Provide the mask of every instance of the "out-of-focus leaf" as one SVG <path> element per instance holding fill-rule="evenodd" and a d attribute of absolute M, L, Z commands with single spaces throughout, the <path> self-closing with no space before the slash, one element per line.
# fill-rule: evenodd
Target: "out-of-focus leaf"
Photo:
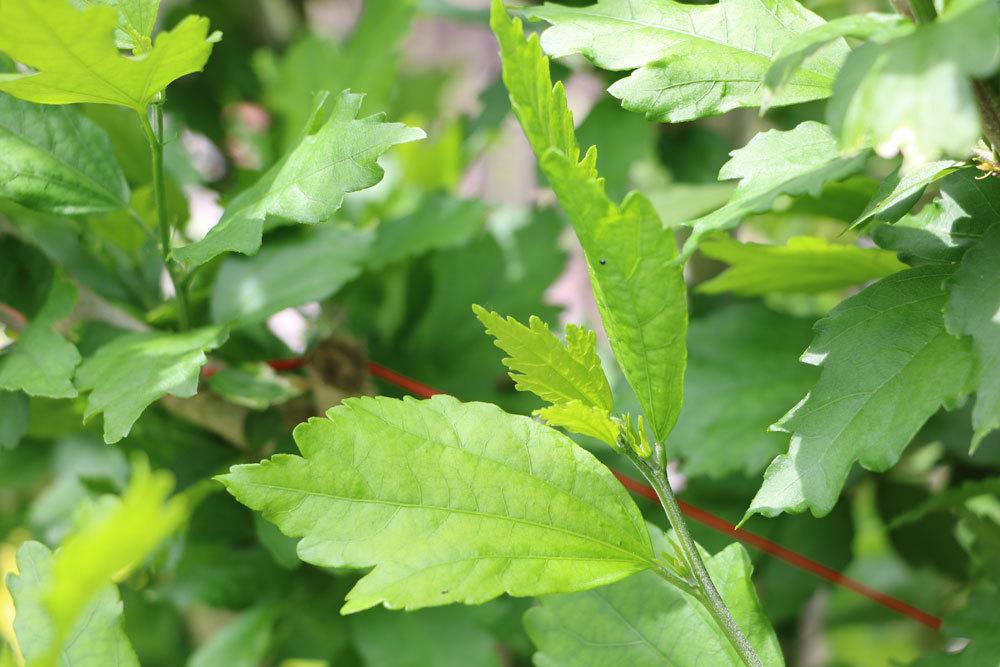
<path fill-rule="evenodd" d="M 976 392 L 976 400 L 972 418 L 974 429 L 971 451 L 975 450 L 986 435 L 1000 426 L 1000 325 L 997 321 L 997 314 L 1000 309 L 1000 226 L 994 225 L 979 242 L 966 252 L 958 269 L 948 282 L 949 297 L 945 307 L 945 319 L 949 332 L 957 336 L 971 336 L 973 343 L 973 373 Z"/>
<path fill-rule="evenodd" d="M 816 370 L 799 362 L 799 356 L 811 340 L 811 321 L 779 314 L 759 305 L 736 304 L 712 313 L 707 317 L 693 320 L 688 335 L 688 367 L 685 384 L 686 401 L 677 425 L 668 442 L 668 449 L 684 458 L 684 472 L 690 475 L 720 477 L 739 472 L 755 476 L 783 447 L 783 437 L 767 431 L 815 382 L 819 374 Z"/>
<path fill-rule="evenodd" d="M 907 267 L 898 260 L 894 253 L 875 248 L 866 248 L 845 244 L 833 244 L 825 239 L 816 237 L 793 237 L 785 246 L 773 246 L 751 243 L 742 244 L 726 235 L 701 242 L 700 249 L 704 255 L 728 263 L 730 267 L 720 275 L 700 285 L 698 290 L 711 294 L 730 292 L 742 296 L 757 296 L 773 293 L 815 293 L 851 287 L 890 275 Z"/>
<path fill-rule="evenodd" d="M 839 149 L 836 139 L 827 126 L 807 120 L 790 131 L 771 130 L 757 134 L 744 148 L 732 152 L 732 159 L 724 165 L 719 175 L 720 180 L 740 179 L 739 185 L 728 204 L 714 212 L 686 223 L 693 228 L 691 235 L 685 244 L 682 256 L 686 258 L 695 250 L 703 236 L 711 231 L 729 229 L 736 226 L 748 215 L 769 210 L 779 195 L 819 195 L 826 183 L 843 179 L 860 170 L 867 159 L 869 153 L 863 150 L 845 156 Z"/>
<path fill-rule="evenodd" d="M 892 529 L 911 524 L 918 521 L 927 514 L 937 510 L 957 506 L 972 498 L 983 495 L 989 495 L 1000 496 L 1000 477 L 993 477 L 980 480 L 968 481 L 959 486 L 938 492 L 912 509 L 894 518 L 888 528 Z"/>
<path fill-rule="evenodd" d="M 72 382 L 74 372 L 82 357 L 75 346 L 53 330 L 54 325 L 72 313 L 77 297 L 75 285 L 58 275 L 53 282 L 45 304 L 19 336 L 14 344 L 0 353 L 0 390 L 13 391 L 22 391 L 30 395 L 54 398 L 69 398 L 77 395 L 77 391 Z"/>
<path fill-rule="evenodd" d="M 817 26 L 795 36 L 784 44 L 775 56 L 766 74 L 765 81 L 768 91 L 764 97 L 765 101 L 772 95 L 780 92 L 807 60 L 811 56 L 830 44 L 844 37 L 868 39 L 892 33 L 897 29 L 908 24 L 907 20 L 899 14 L 866 13 L 843 16 Z"/>
<path fill-rule="evenodd" d="M 0 391 L 0 449 L 10 449 L 16 447 L 28 430 L 29 404 L 28 398 L 25 394 L 18 392 Z"/>
<path fill-rule="evenodd" d="M 8 198 L 28 208 L 44 212 L 68 215 L 109 211 L 126 208 L 129 204 L 129 190 L 106 135 L 98 126 L 76 109 L 31 104 L 0 92 L 0 197 Z"/>
<path fill-rule="evenodd" d="M 341 206 L 346 194 L 369 188 L 381 181 L 384 173 L 376 160 L 394 145 L 425 138 L 424 131 L 397 123 L 385 123 L 381 114 L 358 119 L 363 96 L 344 91 L 334 101 L 322 126 L 316 127 L 326 112 L 326 97 L 321 94 L 312 120 L 303 139 L 283 160 L 273 167 L 254 185 L 237 196 L 227 207 L 222 218 L 203 240 L 173 250 L 173 254 L 179 261 L 192 266 L 201 265 L 223 252 L 233 251 L 252 256 L 260 248 L 265 222 L 315 224 L 328 221 Z"/>
<path fill-rule="evenodd" d="M 258 667 L 266 656 L 270 646 L 275 624 L 280 608 L 274 605 L 263 604 L 243 613 L 228 623 L 216 632 L 194 652 L 186 663 L 187 667 Z"/>
<path fill-rule="evenodd" d="M 313 228 L 297 230 L 282 238 L 269 241 L 265 247 L 252 257 L 233 256 L 226 258 L 215 281 L 211 301 L 211 314 L 215 322 L 242 325 L 258 322 L 283 309 L 298 306 L 310 301 L 322 300 L 334 294 L 345 284 L 360 275 L 364 263 L 371 254 L 372 232 L 330 223 Z"/>
<path fill-rule="evenodd" d="M 284 403 L 302 393 L 292 382 L 276 373 L 265 364 L 260 364 L 255 366 L 242 368 L 224 368 L 213 374 L 205 383 L 214 392 L 229 402 L 256 410 L 263 410 L 272 405 Z"/>
<path fill-rule="evenodd" d="M 925 164 L 906 173 L 899 169 L 883 180 L 871 201 L 852 226 L 857 227 L 872 219 L 882 222 L 895 222 L 908 212 L 921 196 L 928 185 L 953 173 L 961 163 L 951 161 L 941 161 Z"/>
<path fill-rule="evenodd" d="M 485 629 L 477 625 L 467 609 L 451 606 L 410 612 L 403 612 L 374 609 L 352 618 L 352 628 L 358 650 L 369 666 L 385 667 L 500 667 L 501 661 L 496 641 Z"/>
<path fill-rule="evenodd" d="M 940 653 L 927 656 L 911 663 L 911 667 L 982 667 L 991 666 L 997 663 L 997 657 L 1000 653 L 1000 616 L 995 612 L 1000 606 L 1000 593 L 981 587 L 971 595 L 964 609 L 947 618 L 942 627 L 942 632 L 949 636 L 971 640 L 958 654 Z"/>
<path fill-rule="evenodd" d="M 104 417 L 104 440 L 110 444 L 118 441 L 129 433 L 133 424 L 150 404 L 166 395 L 189 398 L 197 392 L 200 369 L 206 362 L 206 352 L 216 348 L 225 342 L 229 332 L 223 327 L 206 327 L 183 333 L 153 332 L 124 335 L 99 349 L 95 355 L 84 361 L 76 375 L 77 384 L 81 391 L 89 391 L 85 420 L 100 412 Z"/>
<path fill-rule="evenodd" d="M 462 246 L 484 227 L 487 207 L 477 200 L 457 199 L 446 196 L 435 196 L 429 198 L 411 215 L 382 222 L 375 231 L 375 238 L 366 265 L 376 270 L 408 258 L 420 256 L 432 250 Z"/>
<path fill-rule="evenodd" d="M 0 5 L 0 49 L 18 61 L 38 71 L 33 73 L 0 74 L 0 90 L 25 100 L 45 104 L 97 103 L 123 105 L 143 114 L 152 100 L 174 80 L 203 68 L 219 36 L 209 34 L 209 20 L 190 15 L 171 31 L 160 33 L 152 49 L 141 58 L 129 58 L 120 53 L 113 37 L 119 22 L 119 13 L 112 7 L 98 5 L 80 11 L 67 0 L 19 0 Z"/>
<path fill-rule="evenodd" d="M 41 543 L 29 541 L 21 545 L 17 552 L 18 575 L 8 578 L 8 586 L 14 601 L 16 612 L 14 627 L 19 646 L 27 665 L 34 667 L 48 664 L 63 667 L 139 667 L 139 661 L 122 627 L 122 605 L 117 588 L 112 583 L 105 583 L 86 603 L 64 635 L 76 639 L 56 648 L 56 655 L 52 657 L 51 652 L 56 630 L 47 607 L 45 596 L 52 592 L 54 561 L 53 553 Z"/>
<path fill-rule="evenodd" d="M 978 241 L 989 227 L 1000 221 L 1000 179 L 978 180 L 971 169 L 964 169 L 945 176 L 940 182 L 941 198 L 928 204 L 916 214 L 907 215 L 895 224 L 883 224 L 874 229 L 873 238 L 880 246 L 898 252 L 903 260 L 915 263 L 945 263 L 958 261 L 969 246 Z"/>
<path fill-rule="evenodd" d="M 936 21 L 917 26 L 908 34 L 884 43 L 868 42 L 851 53 L 839 75 L 828 110 L 828 119 L 843 148 L 851 151 L 874 146 L 887 158 L 902 152 L 908 167 L 914 168 L 945 156 L 964 158 L 981 137 L 980 121 L 970 77 L 989 77 L 1000 64 L 1000 7 L 992 0 L 961 0 L 948 4 Z"/>
<path fill-rule="evenodd" d="M 953 406 L 968 390 L 972 355 L 966 342 L 946 332 L 942 310 L 947 296 L 942 285 L 952 272 L 948 267 L 924 266 L 900 272 L 880 281 L 847 300 L 817 324 L 817 336 L 802 358 L 806 362 L 823 368 L 818 384 L 774 426 L 793 435 L 788 452 L 773 460 L 747 514 L 774 516 L 784 511 L 799 512 L 809 509 L 819 517 L 831 511 L 855 461 L 868 470 L 883 471 L 894 464 L 917 431 L 942 405 Z"/>
<path fill-rule="evenodd" d="M 703 665 L 737 665 L 742 661 L 700 602 L 677 589 L 652 572 L 644 572 L 617 583 L 588 591 L 543 597 L 540 604 L 526 612 L 525 625 L 538 650 L 533 662 L 540 667 L 602 667 L 609 664 L 626 664 L 638 667 L 699 667 Z M 706 557 L 706 566 L 721 595 L 764 664 L 773 667 L 785 664 L 777 638 L 759 603 L 751 578 L 752 568 L 745 547 L 733 544 L 711 557 Z M 665 535 L 651 528 L 658 551 L 669 548 Z"/>
<path fill-rule="evenodd" d="M 542 35 L 542 45 L 548 55 L 558 57 L 581 53 L 603 69 L 635 72 L 612 85 L 608 92 L 622 100 L 624 107 L 644 114 L 648 120 L 680 122 L 761 103 L 764 75 L 783 46 L 798 35 L 822 24 L 823 20 L 793 0 L 728 0 L 712 5 L 692 5 L 666 0 L 655 0 L 638 5 L 628 0 L 599 0 L 595 5 L 572 7 L 550 3 L 526 13 L 554 24 Z M 848 49 L 843 40 L 837 40 L 793 73 L 780 94 L 771 99 L 771 106 L 797 103 L 829 96 L 838 68 Z"/>
<path fill-rule="evenodd" d="M 238 500 L 257 510 L 291 536 L 303 538 L 297 549 L 302 560 L 322 566 L 375 567 L 349 592 L 343 612 L 357 612 L 384 602 L 388 607 L 410 609 L 459 602 L 476 605 L 506 592 L 516 597 L 585 589 L 616 581 L 653 565 L 648 533 L 638 509 L 608 470 L 566 437 L 528 418 L 509 415 L 489 404 L 462 403 L 443 395 L 426 401 L 355 397 L 328 411 L 328 419 L 315 419 L 297 428 L 294 435 L 304 456 L 278 455 L 257 465 L 238 466 L 219 478 Z"/>
<path fill-rule="evenodd" d="M 630 171 L 636 163 L 653 155 L 655 148 L 655 127 L 637 115 L 625 111 L 612 98 L 604 98 L 587 115 L 577 131 L 581 145 L 600 145 L 597 168 L 605 179 L 605 188 L 610 198 L 622 200 L 631 188 Z"/>

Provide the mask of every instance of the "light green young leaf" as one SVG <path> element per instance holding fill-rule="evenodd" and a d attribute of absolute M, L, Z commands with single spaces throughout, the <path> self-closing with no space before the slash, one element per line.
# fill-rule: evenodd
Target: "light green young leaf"
<path fill-rule="evenodd" d="M 799 362 L 799 357 L 812 338 L 811 321 L 780 314 L 758 304 L 740 302 L 712 312 L 709 316 L 692 320 L 688 338 L 688 366 L 685 383 L 685 404 L 676 427 L 667 444 L 669 452 L 683 457 L 683 469 L 688 475 L 720 478 L 737 473 L 750 477 L 757 475 L 786 446 L 781 435 L 768 432 L 768 427 L 778 419 L 815 384 L 819 374 L 818 369 Z"/>
<path fill-rule="evenodd" d="M 45 104 L 97 103 L 123 105 L 143 114 L 152 100 L 174 80 L 202 69 L 219 35 L 208 35 L 209 25 L 207 18 L 188 16 L 172 30 L 160 33 L 152 50 L 138 57 L 128 57 L 120 54 L 113 37 L 120 16 L 112 6 L 94 6 L 80 12 L 67 0 L 16 0 L 0 4 L 0 49 L 16 60 L 35 69 L 35 73 L 0 74 L 0 90 L 25 100 Z"/>
<path fill-rule="evenodd" d="M 809 294 L 852 287 L 908 268 L 897 259 L 894 253 L 875 248 L 862 248 L 854 245 L 830 243 L 827 239 L 815 237 L 793 237 L 783 246 L 772 246 L 753 243 L 742 244 L 726 235 L 701 242 L 700 250 L 705 256 L 728 263 L 730 267 L 720 275 L 700 285 L 698 290 L 711 294 L 730 292 L 742 296 L 757 296 L 774 293 L 788 293 Z"/>
<path fill-rule="evenodd" d="M 107 135 L 77 109 L 37 105 L 0 93 L 0 198 L 7 198 L 27 208 L 47 213 L 70 215 L 105 212 L 128 208 L 130 192 Z"/>
<path fill-rule="evenodd" d="M 148 51 L 151 47 L 151 37 L 156 21 L 159 10 L 160 0 L 70 0 L 77 6 L 81 8 L 96 5 L 107 5 L 116 8 L 119 15 L 118 26 L 115 32 L 115 43 L 121 49 L 132 50 L 138 54 Z"/>
<path fill-rule="evenodd" d="M 169 498 L 175 482 L 169 473 L 151 471 L 145 461 L 134 464 L 131 480 L 121 497 L 107 496 L 93 508 L 79 529 L 66 539 L 51 560 L 51 575 L 39 594 L 50 624 L 46 643 L 39 648 L 39 657 L 31 663 L 31 667 L 55 667 L 59 660 L 60 653 L 76 645 L 73 630 L 86 621 L 86 612 L 95 601 L 106 615 L 118 596 L 108 594 L 108 585 L 126 576 L 155 550 L 189 515 L 189 501 L 183 497 Z M 110 663 L 97 661 L 94 665 Z M 120 615 L 120 606 L 115 611 Z"/>
<path fill-rule="evenodd" d="M 542 47 L 553 58 L 581 53 L 599 67 L 614 71 L 637 70 L 611 86 L 608 92 L 621 99 L 625 108 L 643 113 L 649 120 L 679 122 L 762 103 L 763 80 L 774 56 L 789 41 L 824 21 L 793 0 L 726 0 L 712 5 L 692 5 L 666 0 L 637 3 L 627 0 L 602 0 L 586 7 L 570 7 L 549 3 L 526 13 L 554 24 L 542 35 Z M 839 39 L 795 72 L 781 93 L 771 101 L 772 106 L 792 104 L 829 96 L 840 64 L 847 52 L 847 45 Z"/>
<path fill-rule="evenodd" d="M 557 338 L 540 318 L 532 316 L 527 327 L 511 317 L 505 317 L 473 304 L 474 315 L 483 323 L 487 333 L 495 338 L 495 345 L 510 356 L 503 360 L 518 390 L 532 392 L 549 403 L 556 404 L 578 401 L 582 404 L 610 411 L 613 405 L 611 389 L 598 357 L 594 332 L 572 324 L 566 327 L 565 344 Z"/>
<path fill-rule="evenodd" d="M 215 349 L 224 343 L 228 336 L 227 328 L 215 326 L 182 333 L 148 332 L 124 335 L 100 348 L 95 355 L 85 360 L 77 372 L 76 381 L 81 391 L 90 391 L 85 416 L 85 420 L 100 412 L 104 417 L 104 440 L 112 445 L 127 435 L 135 422 L 149 405 L 166 395 L 189 398 L 197 392 L 200 369 L 206 362 L 206 352 Z"/>
<path fill-rule="evenodd" d="M 807 120 L 790 131 L 771 130 L 757 134 L 744 148 L 731 152 L 732 159 L 723 166 L 719 176 L 720 180 L 740 179 L 739 185 L 728 204 L 714 212 L 687 223 L 693 230 L 683 249 L 682 257 L 687 258 L 694 252 L 703 236 L 711 231 L 733 228 L 750 214 L 768 211 L 780 194 L 819 196 L 824 185 L 830 182 L 841 180 L 862 169 L 869 154 L 864 150 L 846 156 L 841 153 L 835 137 L 827 126 Z"/>
<path fill-rule="evenodd" d="M 70 315 L 76 303 L 77 293 L 75 286 L 63 277 L 55 276 L 45 304 L 20 335 L 13 345 L 0 353 L 0 390 L 13 391 L 22 391 L 30 395 L 54 398 L 69 398 L 77 395 L 77 391 L 72 382 L 74 371 L 82 359 L 75 346 L 53 330 L 56 323 Z"/>
<path fill-rule="evenodd" d="M 258 667 L 265 658 L 270 647 L 280 607 L 273 605 L 261 604 L 241 614 L 213 634 L 205 643 L 201 644 L 186 663 L 188 667 Z"/>
<path fill-rule="evenodd" d="M 57 664 L 61 667 L 139 667 L 139 661 L 122 627 L 122 603 L 116 587 L 108 582 L 101 586 L 76 617 L 65 636 L 75 638 L 56 649 L 57 653 L 54 659 L 49 655 L 55 636 L 55 628 L 46 607 L 45 595 L 52 591 L 54 558 L 52 552 L 41 543 L 28 540 L 17 549 L 18 576 L 9 576 L 7 583 L 15 604 L 14 628 L 18 643 L 27 665 L 34 667 L 49 664 Z"/>
<path fill-rule="evenodd" d="M 243 325 L 261 321 L 280 310 L 327 298 L 361 273 L 363 264 L 371 254 L 372 232 L 334 223 L 328 223 L 270 242 L 253 257 L 232 256 L 225 259 L 214 283 L 210 307 L 213 322 Z"/>
<path fill-rule="evenodd" d="M 565 403 L 561 403 L 537 410 L 534 413 L 551 426 L 564 428 L 572 432 L 592 437 L 617 448 L 621 428 L 612 418 L 608 409 L 586 404 L 576 400 Z"/>
<path fill-rule="evenodd" d="M 942 632 L 949 637 L 967 639 L 971 641 L 957 653 L 947 653 L 941 652 L 926 656 L 912 663 L 910 667 L 983 667 L 995 664 L 1000 653 L 1000 616 L 995 612 L 1000 606 L 1000 593 L 981 587 L 970 596 L 965 608 L 947 618 L 942 627 Z"/>
<path fill-rule="evenodd" d="M 973 453 L 985 436 L 1000 427 L 1000 323 L 996 320 L 1000 308 L 1000 225 L 993 225 L 979 243 L 966 252 L 959 267 L 948 283 L 949 298 L 945 307 L 945 318 L 949 332 L 958 336 L 971 336 L 973 343 L 973 371 L 976 393 L 976 399 L 972 417 L 974 432 L 971 448 Z"/>
<path fill-rule="evenodd" d="M 264 363 L 258 365 L 222 369 L 212 375 L 206 382 L 209 389 L 228 402 L 255 410 L 264 410 L 270 406 L 284 403 L 301 394 L 302 390 L 286 377 L 281 376 Z"/>
<path fill-rule="evenodd" d="M 979 241 L 990 227 L 1000 221 L 1000 179 L 977 179 L 974 169 L 964 169 L 950 174 L 942 179 L 940 187 L 941 195 L 939 199 L 927 205 L 916 214 L 906 216 L 894 224 L 882 224 L 875 229 L 872 236 L 881 247 L 895 251 L 906 261 L 913 263 L 948 263 L 960 260 L 968 248 Z"/>
<path fill-rule="evenodd" d="M 774 459 L 748 512 L 774 516 L 784 511 L 799 512 L 809 509 L 818 517 L 827 514 L 833 507 L 855 461 L 870 471 L 884 471 L 894 464 L 925 421 L 943 406 L 954 405 L 968 390 L 972 356 L 967 342 L 947 334 L 942 311 L 947 296 L 942 285 L 952 271 L 949 267 L 928 265 L 893 274 L 845 301 L 817 324 L 817 336 L 803 357 L 804 362 L 823 367 L 817 386 L 774 427 L 792 434 L 789 452 Z"/>
<path fill-rule="evenodd" d="M 0 450 L 13 448 L 17 446 L 23 436 L 27 433 L 29 414 L 29 401 L 27 396 L 20 392 L 0 391 Z"/>
<path fill-rule="evenodd" d="M 926 187 L 956 171 L 960 163 L 952 161 L 940 161 L 926 164 L 905 173 L 898 169 L 882 181 L 874 196 L 860 216 L 853 222 L 852 227 L 857 227 L 872 219 L 884 222 L 895 222 L 908 212 L 924 193 Z"/>
<path fill-rule="evenodd" d="M 892 33 L 902 27 L 909 25 L 909 21 L 899 14 L 866 13 L 843 16 L 817 26 L 795 36 L 785 43 L 775 56 L 766 74 L 765 81 L 768 90 L 765 94 L 765 102 L 769 101 L 770 96 L 779 94 L 784 87 L 790 82 L 809 57 L 831 43 L 846 37 L 869 39 Z M 844 57 L 847 52 L 842 50 Z"/>
<path fill-rule="evenodd" d="M 828 110 L 828 119 L 844 150 L 852 151 L 875 146 L 880 156 L 889 157 L 902 152 L 908 169 L 912 169 L 945 156 L 965 158 L 980 138 L 981 127 L 970 77 L 981 78 L 990 76 L 1000 64 L 1000 6 L 993 0 L 959 0 L 948 4 L 938 19 L 929 24 L 916 26 L 912 32 L 883 44 L 870 41 L 852 52 L 838 78 Z"/>
<path fill-rule="evenodd" d="M 613 664 L 626 664 L 632 667 L 691 667 L 737 665 L 742 662 L 711 616 L 699 601 L 680 591 L 652 572 L 644 572 L 612 585 L 584 592 L 547 596 L 525 614 L 524 624 L 538 650 L 533 663 L 539 667 L 602 667 Z M 774 667 L 785 664 L 777 638 L 760 604 L 751 578 L 752 566 L 745 548 L 738 544 L 732 544 L 713 556 L 704 555 L 708 571 L 737 622 L 741 626 L 764 665 Z M 657 550 L 668 550 L 667 538 L 658 529 L 651 528 Z"/>
<path fill-rule="evenodd" d="M 504 81 L 510 93 L 512 105 L 550 183 L 572 223 L 586 255 L 595 297 L 612 347 L 624 373 L 637 396 L 657 439 L 666 439 L 681 408 L 686 349 L 684 341 L 687 324 L 686 294 L 682 270 L 676 260 L 676 245 L 672 231 L 665 229 L 647 198 L 633 192 L 619 207 L 608 198 L 596 170 L 597 150 L 592 148 L 581 161 L 572 121 L 561 84 L 552 87 L 547 58 L 542 53 L 536 35 L 525 40 L 520 20 L 508 17 L 501 0 L 493 0 L 491 25 L 500 45 Z"/>
<path fill-rule="evenodd" d="M 376 160 L 394 145 L 419 140 L 426 136 L 422 130 L 397 123 L 384 123 L 382 114 L 357 119 L 363 96 L 344 91 L 334 101 L 327 120 L 318 128 L 310 127 L 299 145 L 262 177 L 256 184 L 236 197 L 229 205 L 219 223 L 200 241 L 173 250 L 174 258 L 190 266 L 198 266 L 229 250 L 252 256 L 260 247 L 265 223 L 287 223 L 316 224 L 328 221 L 341 206 L 346 194 L 369 188 L 381 181 L 384 173 Z M 326 98 L 322 96 L 314 120 L 322 118 Z"/>
<path fill-rule="evenodd" d="M 327 412 L 328 419 L 313 419 L 294 430 L 302 456 L 277 455 L 259 464 L 238 466 L 219 478 L 239 501 L 262 513 L 288 536 L 302 538 L 297 549 L 302 560 L 324 567 L 375 567 L 349 592 L 343 613 L 353 613 L 383 603 L 388 607 L 410 609 L 454 603 L 480 604 L 503 593 L 521 596 L 580 590 L 611 583 L 653 565 L 649 537 L 638 509 L 608 470 L 567 437 L 528 418 L 506 414 L 491 404 L 461 403 L 445 395 L 425 401 L 354 397 Z"/>
<path fill-rule="evenodd" d="M 499 667 L 503 665 L 497 641 L 466 609 L 451 606 L 404 613 L 374 609 L 352 619 L 351 627 L 356 647 L 367 665 L 382 667 Z"/>

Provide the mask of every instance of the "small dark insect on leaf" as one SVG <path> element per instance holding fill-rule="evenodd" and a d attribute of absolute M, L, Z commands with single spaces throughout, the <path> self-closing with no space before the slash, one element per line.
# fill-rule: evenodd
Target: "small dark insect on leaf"
<path fill-rule="evenodd" d="M 441 593 L 441 595 L 445 595 L 449 593 L 449 590 L 442 590 Z"/>
<path fill-rule="evenodd" d="M 600 265 L 606 265 L 607 261 L 607 260 L 602 258 L 602 259 L 599 260 Z"/>

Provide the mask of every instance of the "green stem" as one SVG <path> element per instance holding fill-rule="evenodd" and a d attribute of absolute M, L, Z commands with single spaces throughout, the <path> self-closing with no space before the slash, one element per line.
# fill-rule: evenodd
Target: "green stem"
<path fill-rule="evenodd" d="M 655 490 L 659 498 L 680 545 L 682 552 L 694 577 L 697 588 L 696 596 L 710 613 L 730 643 L 747 667 L 763 667 L 763 664 L 729 610 L 714 584 L 701 557 L 698 548 L 690 534 L 668 479 L 665 466 L 658 465 L 659 455 L 653 460 L 658 462 L 653 464 L 640 458 L 630 451 L 626 451 L 628 456 Z"/>
<path fill-rule="evenodd" d="M 171 258 L 171 228 L 166 197 L 163 151 L 163 115 L 162 104 L 153 104 L 152 109 L 152 123 L 147 115 L 139 114 L 151 153 L 154 200 L 157 213 L 157 225 L 159 229 L 161 258 L 174 286 L 177 302 L 177 317 L 181 329 L 186 329 L 190 326 L 189 306 L 187 300 L 186 287 L 180 276 L 180 269 Z"/>

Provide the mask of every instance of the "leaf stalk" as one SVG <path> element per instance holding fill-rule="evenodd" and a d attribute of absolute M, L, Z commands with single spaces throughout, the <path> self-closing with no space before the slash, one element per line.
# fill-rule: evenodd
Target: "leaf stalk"
<path fill-rule="evenodd" d="M 151 104 L 151 112 L 140 117 L 151 153 L 153 186 L 161 255 L 164 265 L 174 287 L 177 303 L 177 313 L 178 323 L 181 329 L 188 329 L 190 325 L 190 314 L 186 291 L 186 284 L 181 278 L 180 268 L 171 257 L 171 227 L 166 196 L 166 190 L 164 166 L 164 131 L 162 102 Z"/>

